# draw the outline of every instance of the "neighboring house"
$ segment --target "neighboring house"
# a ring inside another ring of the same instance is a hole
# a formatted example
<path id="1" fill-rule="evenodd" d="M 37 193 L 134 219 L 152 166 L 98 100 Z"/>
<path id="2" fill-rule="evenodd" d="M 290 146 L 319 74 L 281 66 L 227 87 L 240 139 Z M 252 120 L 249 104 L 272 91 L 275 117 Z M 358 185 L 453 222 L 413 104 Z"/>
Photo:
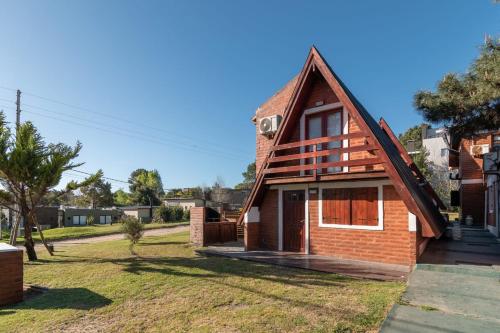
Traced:
<path id="1" fill-rule="evenodd" d="M 61 206 L 58 213 L 62 215 L 62 221 L 64 221 L 64 226 L 70 226 L 87 225 L 87 221 L 88 217 L 92 215 L 94 218 L 94 224 L 110 224 L 117 221 L 120 217 L 122 215 L 121 211 L 115 208 L 94 208 L 96 209 L 89 208 L 71 207 L 67 207 Z M 40 224 L 44 223 L 39 222 Z"/>
<path id="2" fill-rule="evenodd" d="M 180 207 L 184 210 L 188 210 L 193 207 L 204 207 L 205 205 L 205 200 L 203 199 L 191 198 L 168 198 L 163 200 L 164 205 L 168 207 Z"/>
<path id="3" fill-rule="evenodd" d="M 491 159 L 494 152 L 498 151 L 500 144 L 500 131 L 485 131 L 477 133 L 470 138 L 456 140 L 450 151 L 449 162 L 450 168 L 455 169 L 455 175 L 451 176 L 459 181 L 459 203 L 462 220 L 469 216 L 473 217 L 473 225 L 487 228 L 498 235 L 498 227 L 488 227 L 488 222 L 490 211 L 495 211 L 495 186 L 498 192 L 498 172 L 495 165 L 489 164 L 488 171 L 486 174 L 483 167 L 483 159 L 487 158 Z M 487 198 L 489 192 L 490 204 L 488 205 Z M 496 196 L 496 206 L 498 206 L 498 195 Z"/>
<path id="4" fill-rule="evenodd" d="M 210 195 L 212 203 L 212 205 L 206 205 L 209 206 L 221 206 L 225 209 L 230 210 L 238 210 L 242 208 L 247 198 L 250 193 L 250 189 L 243 189 L 221 188 L 213 188 Z"/>
<path id="5" fill-rule="evenodd" d="M 266 249 L 332 256 L 336 257 L 413 266 L 424 250 L 429 239 L 442 236 L 446 224 L 439 210 L 440 200 L 425 181 L 385 121 L 376 122 L 331 69 L 316 49 L 312 48 L 300 74 L 257 109 L 254 119 L 256 125 L 256 159 L 257 179 L 238 223 L 244 223 L 245 250 Z"/>
<path id="6" fill-rule="evenodd" d="M 154 208 L 155 209 L 159 207 L 160 206 L 152 206 L 154 207 L 146 206 L 129 206 L 125 207 L 120 207 L 120 209 L 125 215 L 134 217 L 143 222 L 147 223 L 152 221 Z"/>
<path id="7" fill-rule="evenodd" d="M 448 163 L 449 159 L 448 155 L 449 149 L 449 135 L 446 128 L 436 128 L 438 129 L 431 128 L 426 123 L 421 125 L 422 134 L 420 140 L 409 140 L 406 144 L 405 148 L 410 156 L 412 156 L 421 153 L 421 147 L 424 147 L 429 156 L 426 156 L 426 161 L 430 162 L 429 167 L 434 171 L 448 171 Z"/>
<path id="8" fill-rule="evenodd" d="M 431 128 L 427 125 L 422 125 L 422 145 L 428 153 L 427 161 L 431 162 L 430 166 L 433 171 L 440 172 L 447 172 L 448 170 L 449 162 L 448 164 L 449 159 L 448 155 L 449 151 L 449 136 L 448 132 L 446 128 Z"/>

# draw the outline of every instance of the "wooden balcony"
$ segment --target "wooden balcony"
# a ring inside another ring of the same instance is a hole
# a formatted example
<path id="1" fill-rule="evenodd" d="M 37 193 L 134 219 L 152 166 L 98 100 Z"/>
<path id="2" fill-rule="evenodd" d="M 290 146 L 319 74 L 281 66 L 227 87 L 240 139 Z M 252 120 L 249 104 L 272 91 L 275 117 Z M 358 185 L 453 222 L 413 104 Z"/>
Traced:
<path id="1" fill-rule="evenodd" d="M 383 169 L 381 159 L 374 153 L 378 148 L 370 142 L 369 138 L 361 132 L 299 141 L 273 146 L 261 172 L 266 184 L 308 182 L 312 181 L 371 178 L 382 178 L 387 176 Z"/>

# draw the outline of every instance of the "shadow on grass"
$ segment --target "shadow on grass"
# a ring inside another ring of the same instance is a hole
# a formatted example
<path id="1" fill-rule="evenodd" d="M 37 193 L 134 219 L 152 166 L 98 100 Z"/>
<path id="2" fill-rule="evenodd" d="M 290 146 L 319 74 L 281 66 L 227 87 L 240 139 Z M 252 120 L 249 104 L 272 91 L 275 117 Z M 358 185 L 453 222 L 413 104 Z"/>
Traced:
<path id="1" fill-rule="evenodd" d="M 5 306 L 0 308 L 0 316 L 14 313 L 18 310 L 30 309 L 39 310 L 62 309 L 88 310 L 109 305 L 113 302 L 109 299 L 86 288 L 54 288 L 56 289 L 51 289 L 38 296 L 14 305 Z"/>

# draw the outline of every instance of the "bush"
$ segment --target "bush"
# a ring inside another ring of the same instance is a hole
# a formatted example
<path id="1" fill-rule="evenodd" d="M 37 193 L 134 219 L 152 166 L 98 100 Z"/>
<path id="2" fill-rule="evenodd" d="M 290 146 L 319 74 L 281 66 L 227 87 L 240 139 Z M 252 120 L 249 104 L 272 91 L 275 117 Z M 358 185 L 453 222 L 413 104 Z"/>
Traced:
<path id="1" fill-rule="evenodd" d="M 169 207 L 162 205 L 156 209 L 153 213 L 153 222 L 158 223 L 162 223 L 180 221 L 184 219 L 189 219 L 189 210 L 186 216 L 186 211 L 181 207 Z"/>
<path id="2" fill-rule="evenodd" d="M 155 223 L 164 223 L 163 216 L 162 207 L 161 207 L 159 208 L 158 208 L 153 211 L 153 215 L 152 222 Z"/>
<path id="3" fill-rule="evenodd" d="M 183 220 L 188 221 L 190 220 L 190 210 L 188 209 L 184 211 L 183 216 Z"/>
<path id="4" fill-rule="evenodd" d="M 134 245 L 137 244 L 142 237 L 144 232 L 144 227 L 142 223 L 136 218 L 131 216 L 127 216 L 122 218 L 121 223 L 122 224 L 121 228 L 126 237 L 130 242 L 129 249 L 131 254 L 135 254 L 134 249 Z"/>
<path id="5" fill-rule="evenodd" d="M 183 208 L 181 207 L 172 207 L 173 218 L 172 221 L 178 221 L 182 220 L 184 212 Z"/>
<path id="6" fill-rule="evenodd" d="M 86 220 L 86 224 L 90 226 L 95 224 L 95 219 L 94 215 L 90 214 L 88 214 Z"/>

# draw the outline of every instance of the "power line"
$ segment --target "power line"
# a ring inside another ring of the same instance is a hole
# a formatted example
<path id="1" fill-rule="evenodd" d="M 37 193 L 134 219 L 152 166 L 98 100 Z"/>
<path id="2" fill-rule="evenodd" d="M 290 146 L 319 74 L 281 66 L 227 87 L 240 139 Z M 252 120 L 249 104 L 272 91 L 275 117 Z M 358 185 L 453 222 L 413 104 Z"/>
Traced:
<path id="1" fill-rule="evenodd" d="M 85 124 L 70 120 L 62 119 L 25 109 L 24 112 L 37 115 L 43 117 L 58 121 L 72 124 L 80 126 L 98 130 L 108 133 L 110 133 L 149 142 L 165 146 L 172 148 L 176 148 L 190 151 L 200 153 L 205 153 L 210 155 L 217 154 L 221 156 L 226 159 L 230 159 L 234 160 L 245 161 L 244 159 L 235 157 L 222 152 L 204 150 L 200 148 L 194 147 L 175 147 L 175 144 L 169 144 L 165 142 L 160 141 L 148 138 L 121 132 L 107 128 L 99 127 Z"/>
<path id="2" fill-rule="evenodd" d="M 118 131 L 103 127 L 101 127 L 85 124 L 71 120 L 57 118 L 30 110 L 24 109 L 24 113 L 25 112 L 58 121 L 101 131 L 131 138 L 149 142 L 169 147 L 170 148 L 175 148 L 200 153 L 205 153 L 211 155 L 218 155 L 226 159 L 242 161 L 247 161 L 243 159 L 236 156 L 228 155 L 228 152 L 212 151 L 206 150 L 202 148 L 186 146 L 182 147 L 175 147 L 175 144 L 172 144 L 147 137 L 134 135 L 129 134 L 127 129 L 122 129 L 118 128 Z M 14 109 L 11 107 L 0 104 L 0 107 L 4 107 L 8 109 Z"/>
<path id="3" fill-rule="evenodd" d="M 91 113 L 112 119 L 131 124 L 135 126 L 140 126 L 145 127 L 150 129 L 179 137 L 184 137 L 185 139 L 192 140 L 199 142 L 199 139 L 188 136 L 184 134 L 174 132 L 170 131 L 147 124 L 116 116 L 101 112 L 95 111 L 91 109 L 83 107 L 60 101 L 55 99 L 42 96 L 33 93 L 27 92 L 23 92 L 24 94 L 43 100 L 53 103 L 62 105 L 67 107 L 86 112 L 87 113 Z M 233 147 L 222 145 L 218 142 L 209 141 L 211 140 L 202 139 L 207 143 L 218 146 L 223 147 L 226 149 L 235 149 Z M 1 86 L 0 87 L 7 90 L 15 91 L 15 89 Z"/>
<path id="4" fill-rule="evenodd" d="M 98 123 L 99 125 L 114 128 L 114 129 L 126 132 L 126 133 L 133 132 L 146 137 L 152 138 L 155 140 L 163 141 L 167 143 L 171 143 L 191 148 L 192 149 L 199 149 L 208 152 L 212 151 L 218 153 L 225 155 L 228 154 L 238 157 L 244 156 L 241 153 L 224 151 L 212 148 L 208 149 L 201 146 L 196 145 L 170 139 L 167 139 L 153 135 L 140 131 L 133 129 L 126 128 L 99 122 L 81 117 L 75 116 L 70 116 L 76 119 L 94 124 L 94 123 Z M 24 103 L 24 105 L 30 108 L 35 108 L 39 109 L 65 117 L 69 117 L 68 115 L 64 113 Z"/>
<path id="5" fill-rule="evenodd" d="M 235 156 L 231 159 L 246 161 L 240 158 L 247 155 L 245 154 L 234 151 L 220 150 L 212 147 L 210 148 L 203 148 L 202 146 L 198 146 L 199 143 L 193 144 L 163 138 L 149 134 L 133 129 L 125 128 L 80 117 L 74 115 L 70 116 L 65 113 L 52 110 L 42 107 L 34 105 L 22 103 L 30 108 L 35 108 L 65 117 L 70 117 L 93 124 L 97 123 L 102 126 L 110 127 L 126 133 L 118 133 L 114 132 L 115 134 L 126 135 L 130 137 L 129 132 L 134 132 L 143 137 L 147 137 L 151 143 L 151 138 L 156 141 L 163 141 L 181 146 L 195 152 L 214 153 L 226 157 L 229 155 Z M 38 113 L 34 111 L 30 111 L 25 108 L 24 111 L 59 121 L 68 122 L 76 125 L 88 127 L 90 126 L 78 123 L 73 120 L 69 120 L 52 117 L 44 114 Z M 0 100 L 11 102 L 11 100 L 0 97 Z M 89 128 L 98 129 L 94 125 Z M 99 130 L 107 131 L 109 130 L 100 128 Z M 139 139 L 138 137 L 134 137 Z"/>

